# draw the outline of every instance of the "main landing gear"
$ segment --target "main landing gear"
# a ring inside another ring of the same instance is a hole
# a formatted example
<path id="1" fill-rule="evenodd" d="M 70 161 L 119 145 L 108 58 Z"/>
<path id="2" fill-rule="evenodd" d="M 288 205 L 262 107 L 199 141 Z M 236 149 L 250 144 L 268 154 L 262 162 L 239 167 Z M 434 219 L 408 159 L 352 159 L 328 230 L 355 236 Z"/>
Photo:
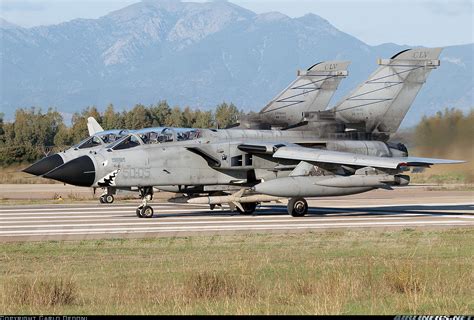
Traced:
<path id="1" fill-rule="evenodd" d="M 305 199 L 303 198 L 291 198 L 288 203 L 287 210 L 288 208 L 288 213 L 294 217 L 303 217 L 308 211 L 308 205 Z"/>
<path id="2" fill-rule="evenodd" d="M 149 200 L 150 202 L 153 198 L 153 187 L 140 187 L 139 190 L 140 198 L 142 199 L 142 203 L 136 210 L 136 215 L 140 218 L 152 218 L 154 213 L 153 208 L 147 204 Z"/>
<path id="3" fill-rule="evenodd" d="M 241 203 L 243 210 L 238 207 L 237 206 L 237 211 L 241 214 L 247 215 L 252 214 L 254 213 L 258 204 L 259 203 L 253 202 L 255 203 Z"/>
<path id="4" fill-rule="evenodd" d="M 113 188 L 107 187 L 104 191 L 104 192 L 99 198 L 100 203 L 104 203 L 109 204 L 114 202 L 114 195 L 116 190 Z"/>

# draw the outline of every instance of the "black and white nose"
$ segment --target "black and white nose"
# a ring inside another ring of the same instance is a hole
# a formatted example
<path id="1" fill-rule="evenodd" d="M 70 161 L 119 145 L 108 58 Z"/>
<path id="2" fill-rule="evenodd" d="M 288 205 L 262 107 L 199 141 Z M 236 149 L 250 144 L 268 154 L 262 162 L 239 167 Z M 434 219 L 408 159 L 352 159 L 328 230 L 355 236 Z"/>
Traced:
<path id="1" fill-rule="evenodd" d="M 48 156 L 36 162 L 22 171 L 31 174 L 38 176 L 39 176 L 43 175 L 56 168 L 64 164 L 64 162 L 61 156 L 57 154 L 52 154 L 54 155 Z"/>
<path id="2" fill-rule="evenodd" d="M 51 171 L 44 175 L 44 177 L 52 179 L 63 182 L 68 184 L 87 187 L 92 186 L 95 180 L 95 168 L 94 164 L 92 160 L 89 156 L 82 156 L 70 161 Z"/>

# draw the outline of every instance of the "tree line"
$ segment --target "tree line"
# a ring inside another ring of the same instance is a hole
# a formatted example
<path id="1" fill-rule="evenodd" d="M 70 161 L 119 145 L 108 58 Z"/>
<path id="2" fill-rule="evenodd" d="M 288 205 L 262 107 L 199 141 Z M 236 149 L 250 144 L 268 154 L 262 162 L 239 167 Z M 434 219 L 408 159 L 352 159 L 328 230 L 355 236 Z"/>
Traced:
<path id="1" fill-rule="evenodd" d="M 171 108 L 165 100 L 148 106 L 140 104 L 135 105 L 130 111 L 116 111 L 112 103 L 101 113 L 95 106 L 88 107 L 81 111 L 73 114 L 70 127 L 66 125 L 62 115 L 56 110 L 51 108 L 44 112 L 38 107 L 16 109 L 14 121 L 10 123 L 4 122 L 3 115 L 0 113 L 0 165 L 4 166 L 16 163 L 33 162 L 43 157 L 50 152 L 56 152 L 79 142 L 88 136 L 87 117 L 94 117 L 105 130 L 114 129 L 136 129 L 165 126 L 203 128 L 223 128 L 235 123 L 243 112 L 239 110 L 234 104 L 224 102 L 220 104 L 212 111 L 193 110 L 189 107 L 181 108 L 177 106 Z"/>
<path id="2" fill-rule="evenodd" d="M 87 118 L 93 116 L 105 130 L 114 129 L 137 129 L 164 126 L 204 128 L 224 128 L 235 123 L 243 113 L 234 104 L 222 103 L 218 105 L 214 111 L 193 110 L 188 107 L 182 109 L 178 106 L 171 108 L 166 101 L 161 101 L 156 104 L 147 106 L 138 104 L 128 111 L 116 111 L 113 105 L 109 105 L 104 112 L 99 112 L 96 107 L 92 106 L 74 114 L 70 126 L 65 125 L 62 114 L 53 109 L 49 109 L 45 112 L 38 108 L 16 109 L 14 122 L 5 123 L 0 112 L 0 165 L 4 166 L 16 163 L 30 163 L 43 157 L 49 152 L 55 152 L 75 144 L 88 136 L 87 123 Z M 445 157 L 457 150 L 472 158 L 474 133 L 474 109 L 467 114 L 455 109 L 447 109 L 432 116 L 423 118 L 416 127 L 411 139 L 414 143 L 422 156 Z"/>
<path id="3" fill-rule="evenodd" d="M 435 157 L 460 157 L 467 160 L 474 158 L 474 109 L 472 109 L 466 114 L 459 110 L 452 108 L 437 112 L 434 116 L 428 117 L 425 116 L 416 127 L 414 133 L 414 140 L 421 155 Z"/>

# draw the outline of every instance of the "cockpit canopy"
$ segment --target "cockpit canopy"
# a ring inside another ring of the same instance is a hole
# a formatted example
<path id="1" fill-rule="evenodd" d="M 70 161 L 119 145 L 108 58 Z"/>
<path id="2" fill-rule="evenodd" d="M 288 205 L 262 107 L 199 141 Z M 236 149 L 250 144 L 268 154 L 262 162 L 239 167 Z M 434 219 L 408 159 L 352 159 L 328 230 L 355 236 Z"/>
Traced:
<path id="1" fill-rule="evenodd" d="M 137 146 L 141 144 L 139 138 L 132 134 L 130 134 L 119 141 L 111 148 L 114 150 L 119 150 L 131 148 Z"/>
<path id="2" fill-rule="evenodd" d="M 171 142 L 193 140 L 200 137 L 200 132 L 198 129 L 182 128 L 163 128 L 150 128 L 139 130 L 137 130 L 125 137 L 108 146 L 109 149 L 116 150 L 121 150 L 135 147 L 142 144 L 155 144 Z"/>
<path id="3" fill-rule="evenodd" d="M 109 130 L 107 131 L 100 132 L 92 136 L 85 139 L 76 145 L 74 149 L 85 149 L 94 147 L 102 145 L 106 145 L 114 142 L 118 140 L 129 133 L 127 130 Z"/>

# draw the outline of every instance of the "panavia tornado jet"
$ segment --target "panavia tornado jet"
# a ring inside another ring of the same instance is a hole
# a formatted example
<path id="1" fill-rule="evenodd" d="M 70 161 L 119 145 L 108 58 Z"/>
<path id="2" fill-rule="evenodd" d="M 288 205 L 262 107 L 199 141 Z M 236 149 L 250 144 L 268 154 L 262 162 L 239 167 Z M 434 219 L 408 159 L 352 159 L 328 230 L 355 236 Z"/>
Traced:
<path id="1" fill-rule="evenodd" d="M 353 194 L 379 188 L 389 188 L 393 185 L 407 185 L 410 178 L 403 173 L 410 167 L 420 166 L 424 167 L 439 163 L 459 163 L 457 161 L 408 157 L 407 147 L 385 142 L 391 133 L 395 132 L 430 71 L 438 66 L 440 49 L 429 49 L 421 48 L 404 51 L 387 60 L 379 61 L 381 65 L 371 77 L 334 108 L 321 111 L 324 107 L 317 106 L 301 112 L 300 116 L 285 122 L 274 121 L 276 127 L 284 125 L 286 130 L 244 130 L 237 128 L 222 130 L 163 128 L 153 128 L 132 132 L 115 142 L 104 147 L 105 143 L 75 154 L 76 158 L 46 173 L 44 177 L 80 186 L 102 187 L 108 190 L 138 188 L 143 203 L 137 210 L 138 217 L 151 217 L 154 211 L 147 203 L 153 195 L 153 186 L 163 190 L 183 193 L 187 196 L 179 200 L 194 203 L 208 203 L 211 207 L 225 203 L 243 213 L 253 212 L 259 203 L 291 197 L 287 208 L 292 215 L 304 215 L 308 209 L 304 197 L 310 197 Z M 301 78 L 297 80 L 279 96 L 286 95 Z M 281 97 L 273 100 L 281 103 Z"/>
<path id="2" fill-rule="evenodd" d="M 337 196 L 355 194 L 379 188 L 390 189 L 394 186 L 408 185 L 410 178 L 405 173 L 412 167 L 428 167 L 434 164 L 458 163 L 462 161 L 411 157 L 381 141 L 353 141 L 349 140 L 331 141 L 320 138 L 308 131 L 248 130 L 222 129 L 223 130 L 169 128 L 171 135 L 162 140 L 153 130 L 145 140 L 133 132 L 105 148 L 94 151 L 70 161 L 47 173 L 45 177 L 77 186 L 127 188 L 138 187 L 143 202 L 136 210 L 137 217 L 153 217 L 153 208 L 147 203 L 153 195 L 153 185 L 162 190 L 179 192 L 187 195 L 179 200 L 191 203 L 205 203 L 212 206 L 226 203 L 244 213 L 252 213 L 259 203 L 289 198 L 288 211 L 292 216 L 304 216 L 309 209 L 305 197 Z"/>
<path id="3" fill-rule="evenodd" d="M 253 118 L 242 127 L 246 128 L 252 126 L 269 129 L 274 126 L 300 123 L 302 113 L 321 110 L 325 109 L 338 86 L 341 80 L 347 76 L 347 67 L 350 63 L 346 61 L 328 61 L 315 64 L 306 71 L 298 71 L 297 78 L 262 110 L 261 116 Z M 90 136 L 68 149 L 44 158 L 23 170 L 27 173 L 39 176 L 43 176 L 50 171 L 73 159 L 104 147 L 131 132 L 135 132 L 139 136 L 149 134 L 150 129 L 161 137 L 166 137 L 167 128 L 151 128 L 140 130 L 117 129 L 104 131 L 94 118 L 90 117 L 87 124 Z M 109 186 L 100 197 L 100 203 L 112 203 L 114 199 L 115 189 Z"/>

